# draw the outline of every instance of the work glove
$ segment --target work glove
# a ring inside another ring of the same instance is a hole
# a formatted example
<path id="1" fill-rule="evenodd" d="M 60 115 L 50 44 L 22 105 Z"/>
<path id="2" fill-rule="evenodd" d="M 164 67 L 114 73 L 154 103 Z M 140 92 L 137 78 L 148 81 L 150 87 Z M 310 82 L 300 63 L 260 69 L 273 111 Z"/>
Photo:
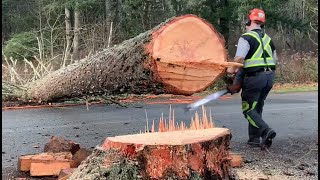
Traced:
<path id="1" fill-rule="evenodd" d="M 230 95 L 232 95 L 239 92 L 241 88 L 241 83 L 237 82 L 235 82 L 235 76 L 236 78 L 235 74 L 226 74 L 226 76 L 224 76 L 224 82 L 225 82 L 227 86 L 226 89 L 229 91 L 227 92 L 232 94 Z"/>
<path id="2" fill-rule="evenodd" d="M 227 82 L 226 80 L 227 85 L 227 89 L 230 94 L 231 92 L 231 96 L 232 95 L 239 92 L 241 90 L 242 86 L 243 79 L 244 77 L 244 73 L 242 68 L 239 68 L 237 72 L 235 73 L 237 74 L 227 74 L 228 80 Z"/>
<path id="3" fill-rule="evenodd" d="M 241 68 L 237 67 L 231 66 L 227 68 L 226 72 L 229 74 L 236 74 L 239 70 Z"/>
<path id="4" fill-rule="evenodd" d="M 227 86 L 227 88 L 228 92 L 232 95 L 239 92 L 241 89 L 241 83 L 237 83 Z"/>

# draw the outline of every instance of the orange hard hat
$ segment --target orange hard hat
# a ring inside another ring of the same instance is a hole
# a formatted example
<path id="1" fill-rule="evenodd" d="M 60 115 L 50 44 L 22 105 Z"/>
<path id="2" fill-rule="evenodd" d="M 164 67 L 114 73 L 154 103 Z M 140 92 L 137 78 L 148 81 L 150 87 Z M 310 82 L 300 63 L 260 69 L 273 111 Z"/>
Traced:
<path id="1" fill-rule="evenodd" d="M 255 8 L 251 10 L 248 16 L 251 21 L 259 21 L 263 23 L 265 23 L 266 19 L 266 17 L 264 11 L 260 9 L 256 8 Z"/>

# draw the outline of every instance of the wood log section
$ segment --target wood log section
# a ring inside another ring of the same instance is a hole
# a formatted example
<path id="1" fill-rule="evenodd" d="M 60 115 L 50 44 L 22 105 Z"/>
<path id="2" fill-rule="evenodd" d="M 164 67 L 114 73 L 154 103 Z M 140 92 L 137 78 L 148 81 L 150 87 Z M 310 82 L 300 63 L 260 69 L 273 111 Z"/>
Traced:
<path id="1" fill-rule="evenodd" d="M 236 65 L 240 65 L 235 63 L 228 63 L 224 41 L 223 37 L 219 34 L 213 26 L 206 21 L 194 15 L 190 14 L 172 18 L 150 30 L 111 48 L 106 49 L 80 61 L 58 70 L 32 83 L 27 85 L 26 98 L 44 101 L 54 101 L 62 98 L 77 97 L 94 94 L 118 94 L 127 93 L 140 94 L 151 93 L 155 94 L 166 93 L 188 95 L 202 91 L 215 82 L 225 70 L 225 66 Z"/>
<path id="2" fill-rule="evenodd" d="M 129 135 L 110 137 L 106 138 L 102 144 L 96 148 L 90 156 L 84 161 L 80 165 L 69 178 L 69 180 L 82 179 L 139 179 L 143 180 L 152 179 L 199 179 L 209 180 L 218 179 L 234 179 L 234 175 L 231 168 L 230 143 L 231 134 L 229 130 L 225 128 L 213 128 L 212 120 L 204 117 L 200 120 L 199 116 L 193 119 L 188 129 L 182 122 L 180 125 L 176 124 L 172 118 L 167 122 L 163 119 L 159 121 L 158 132 L 151 132 Z M 154 129 L 154 124 L 151 128 Z"/>
<path id="3" fill-rule="evenodd" d="M 43 162 L 35 163 L 31 163 L 30 172 L 30 176 L 34 177 L 35 176 L 58 176 L 60 172 L 62 169 L 66 169 L 71 167 L 69 162 L 63 161 L 65 162 L 53 162 L 47 163 Z"/>
<path id="4" fill-rule="evenodd" d="M 26 172 L 30 171 L 32 163 L 33 165 L 33 163 L 48 164 L 46 165 L 54 164 L 58 166 L 60 165 L 58 164 L 63 164 L 60 166 L 64 166 L 67 165 L 70 167 L 74 167 L 74 164 L 72 158 L 72 154 L 69 152 L 64 152 L 56 153 L 46 152 L 48 153 L 44 153 L 28 155 L 20 156 L 18 160 L 18 170 L 21 171 Z M 39 168 L 33 168 L 36 170 Z"/>

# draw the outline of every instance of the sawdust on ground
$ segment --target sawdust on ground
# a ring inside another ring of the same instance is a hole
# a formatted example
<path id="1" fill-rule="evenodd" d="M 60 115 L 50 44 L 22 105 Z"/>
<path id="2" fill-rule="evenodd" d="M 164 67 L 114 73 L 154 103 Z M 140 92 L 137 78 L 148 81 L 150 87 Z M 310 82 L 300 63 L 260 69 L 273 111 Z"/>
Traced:
<path id="1" fill-rule="evenodd" d="M 244 142 L 232 142 L 232 151 L 239 153 L 243 156 L 244 162 L 244 166 L 240 168 L 235 168 L 236 173 L 240 180 L 312 180 L 318 179 L 318 137 L 316 132 L 312 137 L 293 137 L 288 139 L 280 140 L 275 141 L 271 147 L 268 151 L 263 151 L 257 147 L 255 148 L 251 147 Z"/>

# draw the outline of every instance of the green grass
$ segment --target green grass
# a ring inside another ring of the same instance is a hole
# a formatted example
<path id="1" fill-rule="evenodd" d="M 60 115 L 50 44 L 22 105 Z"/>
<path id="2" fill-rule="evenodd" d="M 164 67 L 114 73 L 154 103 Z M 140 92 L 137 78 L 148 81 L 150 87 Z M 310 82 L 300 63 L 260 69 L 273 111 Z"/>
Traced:
<path id="1" fill-rule="evenodd" d="M 318 91 L 318 86 L 317 86 L 310 84 L 299 84 L 301 85 L 288 84 L 288 85 L 277 87 L 274 86 L 271 91 L 271 93 L 279 93 L 277 94 L 284 93 L 301 92 L 307 92 Z M 195 93 L 194 96 L 205 96 L 211 94 L 220 90 L 225 89 L 223 88 L 211 88 L 204 91 L 197 93 Z M 297 86 L 299 87 L 294 87 Z M 241 93 L 236 93 L 239 94 Z"/>
<path id="2" fill-rule="evenodd" d="M 305 87 L 285 87 L 277 89 L 272 90 L 271 92 L 276 93 L 283 93 L 298 92 L 303 92 L 318 91 L 318 86 L 307 86 Z"/>

